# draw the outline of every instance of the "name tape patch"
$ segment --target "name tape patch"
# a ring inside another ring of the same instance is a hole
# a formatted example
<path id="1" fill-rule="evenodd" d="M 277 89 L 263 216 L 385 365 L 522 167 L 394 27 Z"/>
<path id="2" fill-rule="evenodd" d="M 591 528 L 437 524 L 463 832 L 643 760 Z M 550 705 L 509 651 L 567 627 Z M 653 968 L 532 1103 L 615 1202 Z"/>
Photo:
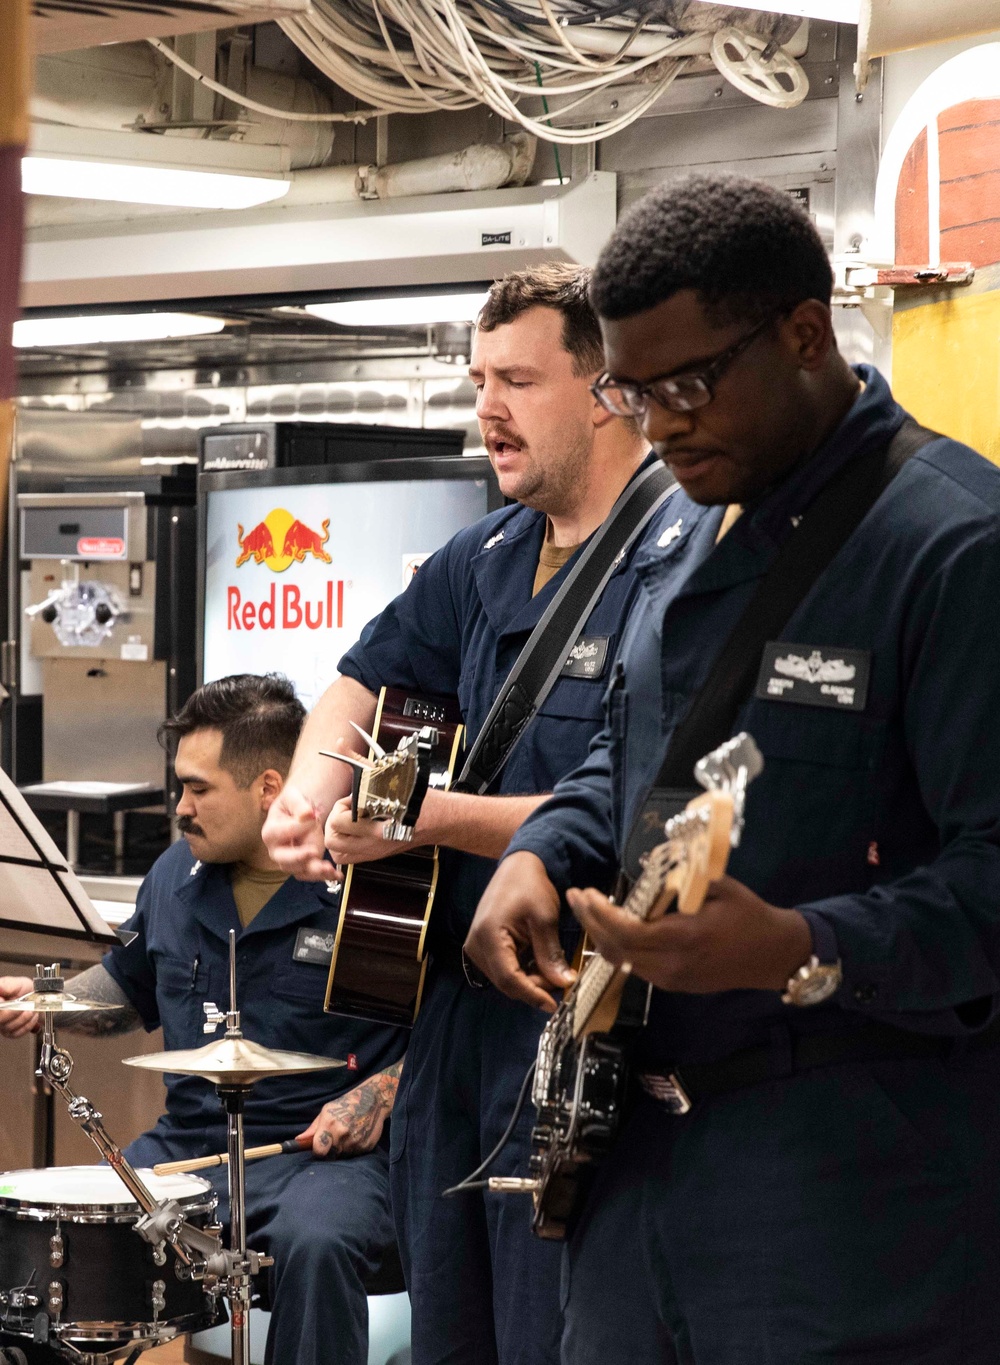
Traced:
<path id="1" fill-rule="evenodd" d="M 301 928 L 297 933 L 293 955 L 295 960 L 328 967 L 331 963 L 336 937 L 335 933 L 306 928 Z"/>
<path id="2" fill-rule="evenodd" d="M 863 712 L 866 704 L 872 654 L 868 651 L 770 641 L 765 647 L 755 695 L 761 699 Z"/>
<path id="3" fill-rule="evenodd" d="M 581 636 L 572 649 L 561 671 L 560 676 L 589 679 L 598 679 L 603 675 L 607 661 L 610 637 L 596 636 Z"/>

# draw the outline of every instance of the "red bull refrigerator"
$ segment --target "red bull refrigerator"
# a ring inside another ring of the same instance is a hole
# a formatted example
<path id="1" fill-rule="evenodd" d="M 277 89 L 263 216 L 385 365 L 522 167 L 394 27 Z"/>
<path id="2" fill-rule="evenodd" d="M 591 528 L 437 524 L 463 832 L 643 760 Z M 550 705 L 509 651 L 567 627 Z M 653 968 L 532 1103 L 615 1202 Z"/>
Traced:
<path id="1" fill-rule="evenodd" d="M 422 562 L 459 530 L 503 503 L 488 461 L 484 458 L 459 456 L 382 458 L 358 463 L 204 473 L 199 477 L 199 663 L 203 682 L 238 672 L 281 671 L 293 681 L 304 704 L 309 708 L 336 676 L 336 663 L 370 619 L 407 586 Z"/>

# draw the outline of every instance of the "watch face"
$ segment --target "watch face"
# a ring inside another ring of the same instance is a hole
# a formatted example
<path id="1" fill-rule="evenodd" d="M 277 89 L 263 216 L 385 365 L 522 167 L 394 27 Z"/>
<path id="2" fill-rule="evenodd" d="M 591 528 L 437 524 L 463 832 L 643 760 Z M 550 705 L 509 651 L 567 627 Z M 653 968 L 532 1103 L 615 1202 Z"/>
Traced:
<path id="1" fill-rule="evenodd" d="M 809 971 L 809 976 L 794 983 L 794 989 L 791 993 L 796 997 L 796 1003 L 805 1006 L 815 1005 L 828 999 L 837 989 L 841 980 L 841 969 L 839 963 L 831 965 L 818 964 Z"/>

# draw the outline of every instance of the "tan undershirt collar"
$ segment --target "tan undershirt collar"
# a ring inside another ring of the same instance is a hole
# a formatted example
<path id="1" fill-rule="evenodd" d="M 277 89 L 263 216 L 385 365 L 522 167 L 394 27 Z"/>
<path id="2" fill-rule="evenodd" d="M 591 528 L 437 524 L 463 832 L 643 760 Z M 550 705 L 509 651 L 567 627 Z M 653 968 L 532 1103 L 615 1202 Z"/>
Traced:
<path id="1" fill-rule="evenodd" d="M 289 877 L 281 869 L 265 870 L 252 868 L 241 862 L 233 865 L 231 869 L 231 887 L 241 925 L 245 929 L 276 893 Z"/>
<path id="2" fill-rule="evenodd" d="M 538 564 L 533 585 L 532 596 L 536 595 L 551 580 L 576 552 L 580 545 L 564 546 L 556 546 L 551 539 L 551 523 L 547 522 L 545 538 L 540 549 Z"/>

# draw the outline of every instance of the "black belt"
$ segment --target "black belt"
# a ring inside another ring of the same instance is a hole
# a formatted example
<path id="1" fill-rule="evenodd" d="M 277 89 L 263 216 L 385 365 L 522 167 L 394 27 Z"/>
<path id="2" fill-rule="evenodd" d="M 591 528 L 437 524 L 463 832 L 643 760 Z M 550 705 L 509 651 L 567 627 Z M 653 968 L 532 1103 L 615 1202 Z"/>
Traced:
<path id="1" fill-rule="evenodd" d="M 696 1063 L 642 1070 L 637 1077 L 643 1090 L 674 1113 L 685 1114 L 695 1101 L 822 1067 L 852 1062 L 862 1063 L 923 1058 L 944 1060 L 1000 1045 L 1000 1018 L 978 1034 L 958 1037 L 916 1034 L 875 1022 L 849 1032 L 786 1035 L 780 1044 L 745 1049 L 710 1063 Z"/>

